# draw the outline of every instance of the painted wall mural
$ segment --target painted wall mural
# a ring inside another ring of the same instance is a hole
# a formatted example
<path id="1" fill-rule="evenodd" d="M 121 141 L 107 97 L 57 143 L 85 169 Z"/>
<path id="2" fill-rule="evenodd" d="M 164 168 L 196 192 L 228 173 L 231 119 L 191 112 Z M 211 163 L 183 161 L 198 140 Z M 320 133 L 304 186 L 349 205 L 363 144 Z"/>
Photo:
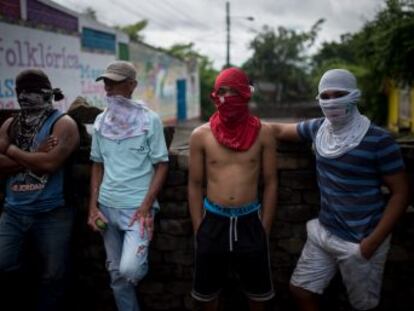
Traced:
<path id="1" fill-rule="evenodd" d="M 106 54 L 88 53 L 85 52 L 81 53 L 80 76 L 81 90 L 80 95 L 87 99 L 88 103 L 101 109 L 105 108 L 105 100 L 104 102 L 105 92 L 103 82 L 95 82 L 96 78 L 103 73 L 108 64 L 115 60 L 115 55 Z"/>
<path id="2" fill-rule="evenodd" d="M 142 99 L 153 109 L 158 112 L 163 120 L 167 122 L 175 122 L 177 117 L 177 80 L 185 79 L 187 83 L 187 109 L 190 113 L 187 114 L 187 118 L 199 117 L 199 87 L 198 80 L 192 79 L 188 71 L 188 65 L 184 62 L 167 54 L 145 45 L 130 43 L 130 61 L 134 63 L 138 71 L 138 82 L 139 84 L 134 96 Z"/>
<path id="3" fill-rule="evenodd" d="M 102 82 L 95 82 L 96 77 L 102 73 L 108 64 L 116 59 L 116 54 L 82 50 L 80 36 L 57 33 L 0 22 L 0 109 L 19 109 L 15 96 L 14 81 L 18 73 L 27 68 L 37 68 L 43 70 L 49 77 L 53 87 L 60 87 L 65 95 L 65 99 L 56 103 L 56 107 L 65 111 L 78 95 L 86 97 L 89 103 L 100 108 L 105 108 L 104 98 L 105 94 Z M 199 84 L 197 68 L 167 54 L 144 44 L 129 44 L 130 61 L 136 66 L 138 73 L 138 86 L 133 98 L 139 98 L 145 101 L 149 107 L 158 112 L 164 122 L 175 122 L 177 118 L 177 80 L 185 80 L 187 118 L 198 117 L 200 112 L 199 103 Z"/>
<path id="4" fill-rule="evenodd" d="M 130 59 L 134 64 L 138 71 L 138 82 L 139 84 L 134 96 L 143 100 L 153 109 L 158 112 L 164 121 L 174 121 L 176 118 L 176 80 L 182 78 L 185 73 L 185 65 L 178 60 L 166 54 L 141 44 L 130 44 Z"/>
<path id="5" fill-rule="evenodd" d="M 71 99 L 75 98 L 80 92 L 79 76 L 80 60 L 80 44 L 78 36 L 72 36 L 43 31 L 4 23 L 0 23 L 1 30 L 0 35 L 0 109 L 17 109 L 18 105 L 15 97 L 14 84 L 14 80 L 18 73 L 25 69 L 32 68 L 37 68 L 46 72 L 50 79 L 53 87 L 58 87 L 62 89 L 66 98 L 56 104 L 60 109 L 67 109 Z"/>

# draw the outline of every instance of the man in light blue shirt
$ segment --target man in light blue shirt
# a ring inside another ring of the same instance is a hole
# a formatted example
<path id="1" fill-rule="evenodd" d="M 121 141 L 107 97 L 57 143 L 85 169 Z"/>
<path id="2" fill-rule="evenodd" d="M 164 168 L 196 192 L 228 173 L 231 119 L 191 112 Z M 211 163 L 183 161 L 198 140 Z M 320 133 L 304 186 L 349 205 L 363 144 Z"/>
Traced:
<path id="1" fill-rule="evenodd" d="M 137 85 L 135 68 L 129 62 L 117 61 L 108 66 L 106 70 L 96 81 L 103 80 L 107 97 L 107 109 L 96 118 L 92 139 L 91 158 L 93 162 L 91 176 L 91 191 L 88 224 L 94 229 L 102 233 L 107 256 L 107 266 L 116 303 L 119 311 L 130 310 L 139 310 L 134 287 L 148 272 L 148 247 L 152 236 L 154 212 L 159 208 L 156 198 L 166 177 L 168 168 L 168 154 L 161 121 L 157 114 L 149 109 L 143 102 L 132 100 L 131 96 Z"/>

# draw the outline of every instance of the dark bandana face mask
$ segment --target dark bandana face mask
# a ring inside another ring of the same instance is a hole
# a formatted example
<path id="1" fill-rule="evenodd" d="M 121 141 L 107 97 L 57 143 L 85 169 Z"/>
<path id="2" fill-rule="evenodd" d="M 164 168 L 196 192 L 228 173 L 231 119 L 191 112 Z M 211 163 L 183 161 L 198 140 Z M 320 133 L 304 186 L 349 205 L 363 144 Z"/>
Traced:
<path id="1" fill-rule="evenodd" d="M 21 110 L 43 110 L 49 108 L 49 106 L 53 106 L 51 101 L 52 97 L 52 91 L 50 90 L 41 90 L 38 92 L 26 92 L 24 91 L 18 95 L 18 102 L 21 108 Z"/>
<path id="2" fill-rule="evenodd" d="M 13 122 L 11 128 L 12 137 L 16 146 L 25 151 L 32 151 L 33 140 L 41 128 L 44 122 L 53 110 L 52 99 L 52 90 L 43 90 L 40 92 L 21 92 L 18 96 L 18 101 L 21 108 L 21 111 Z"/>

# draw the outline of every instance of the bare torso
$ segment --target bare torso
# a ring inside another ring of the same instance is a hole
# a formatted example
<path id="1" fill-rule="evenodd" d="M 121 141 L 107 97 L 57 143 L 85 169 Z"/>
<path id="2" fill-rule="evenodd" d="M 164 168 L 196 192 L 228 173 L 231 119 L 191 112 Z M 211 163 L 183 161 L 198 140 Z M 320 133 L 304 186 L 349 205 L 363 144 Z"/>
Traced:
<path id="1" fill-rule="evenodd" d="M 215 203 L 228 207 L 238 207 L 256 200 L 258 195 L 258 181 L 260 173 L 261 165 L 262 145 L 261 141 L 262 131 L 260 132 L 257 140 L 249 150 L 242 152 L 236 152 L 219 144 L 214 137 L 207 123 L 203 127 L 203 132 L 205 163 L 207 182 L 207 197 Z"/>

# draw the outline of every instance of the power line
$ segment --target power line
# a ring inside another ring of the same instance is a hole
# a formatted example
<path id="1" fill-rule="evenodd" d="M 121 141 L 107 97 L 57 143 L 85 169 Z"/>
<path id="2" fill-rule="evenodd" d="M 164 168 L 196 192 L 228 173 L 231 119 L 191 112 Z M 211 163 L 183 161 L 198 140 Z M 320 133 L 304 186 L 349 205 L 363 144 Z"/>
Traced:
<path id="1" fill-rule="evenodd" d="M 175 11 L 174 12 L 170 11 L 167 12 L 165 6 L 158 6 L 154 7 L 150 5 L 152 5 L 152 3 L 144 2 L 141 1 L 138 8 L 149 16 L 152 16 L 152 18 L 157 17 L 158 19 L 158 24 L 160 24 L 160 20 L 163 20 L 162 24 L 163 24 L 165 28 L 167 28 L 171 29 L 171 24 L 168 24 L 168 20 L 167 22 L 163 21 L 167 18 L 165 17 L 170 17 L 174 15 L 176 16 L 177 15 Z M 193 25 L 195 24 L 189 21 L 185 20 L 183 21 L 187 24 Z"/>
<path id="2" fill-rule="evenodd" d="M 204 39 L 209 38 L 215 36 L 219 37 L 226 32 L 224 31 L 226 30 L 222 30 L 218 31 L 210 31 L 206 33 L 208 34 L 200 35 L 198 36 L 192 39 L 192 40 L 196 41 L 201 40 L 206 40 Z"/>
<path id="3" fill-rule="evenodd" d="M 119 7 L 123 10 L 131 14 L 135 14 L 139 16 L 144 19 L 148 19 L 150 22 L 152 21 L 157 24 L 163 28 L 171 28 L 170 25 L 166 24 L 165 22 L 161 22 L 157 20 L 153 19 L 149 19 L 148 16 L 150 15 L 154 16 L 154 14 L 148 14 L 149 11 L 147 6 L 144 11 L 142 6 L 140 6 L 140 10 L 144 13 L 138 12 L 130 7 L 121 2 L 121 1 L 117 0 L 116 2 Z M 225 31 L 223 30 L 221 31 L 217 31 L 207 36 L 199 36 L 193 39 L 189 38 L 189 42 L 197 41 L 201 39 L 203 39 L 203 41 L 208 41 L 218 43 L 223 43 L 217 40 L 216 41 L 206 40 L 207 37 L 216 36 L 221 34 Z"/>
<path id="4" fill-rule="evenodd" d="M 159 26 L 163 29 L 165 28 L 166 29 L 170 28 L 170 25 L 165 24 L 153 18 L 149 18 L 148 15 L 145 15 L 140 12 L 137 11 L 131 7 L 126 5 L 120 1 L 116 1 L 112 0 L 111 2 L 114 3 L 115 1 L 116 6 L 120 7 L 123 10 L 131 14 L 136 15 L 142 18 L 143 19 L 150 21 L 148 22 L 153 22 Z"/>
<path id="5" fill-rule="evenodd" d="M 126 11 L 131 14 L 131 12 L 140 16 L 145 19 L 150 20 L 148 21 L 153 22 L 158 25 L 163 29 L 171 29 L 171 25 L 167 22 L 163 21 L 166 16 L 170 16 L 174 15 L 177 16 L 177 11 L 172 12 L 170 9 L 167 13 L 165 6 L 149 7 L 147 2 L 141 2 L 139 5 L 139 11 L 133 10 L 131 6 L 127 6 L 123 3 L 117 2 L 125 12 Z M 184 19 L 184 23 L 195 26 L 194 22 L 189 21 Z M 204 27 L 204 25 L 198 22 L 198 24 Z M 194 27 L 201 28 L 196 26 Z"/>
<path id="6" fill-rule="evenodd" d="M 164 3 L 173 11 L 184 17 L 186 19 L 191 21 L 191 20 L 193 21 L 193 25 L 196 24 L 197 24 L 204 28 L 209 28 L 209 25 L 203 23 L 195 19 L 191 16 L 184 12 L 180 10 L 179 10 L 171 4 L 168 0 L 164 0 Z"/>
<path id="7" fill-rule="evenodd" d="M 163 11 L 158 8 L 160 7 L 155 8 L 146 6 L 147 2 L 143 1 L 140 1 L 138 6 L 140 11 L 146 12 L 147 15 L 152 17 L 152 18 L 156 17 L 158 21 L 159 20 L 162 20 L 162 24 L 165 25 L 167 25 L 167 28 L 171 28 L 171 25 L 165 22 L 165 16 L 163 13 L 161 17 L 160 13 Z"/>
<path id="8" fill-rule="evenodd" d="M 256 29 L 249 25 L 248 25 L 240 20 L 233 20 L 232 18 L 232 23 L 236 23 L 237 25 L 242 27 L 251 32 L 253 31 L 254 32 L 259 32 Z M 234 30 L 238 31 L 237 30 L 239 29 L 235 28 L 235 29 L 233 27 L 232 31 Z"/>

